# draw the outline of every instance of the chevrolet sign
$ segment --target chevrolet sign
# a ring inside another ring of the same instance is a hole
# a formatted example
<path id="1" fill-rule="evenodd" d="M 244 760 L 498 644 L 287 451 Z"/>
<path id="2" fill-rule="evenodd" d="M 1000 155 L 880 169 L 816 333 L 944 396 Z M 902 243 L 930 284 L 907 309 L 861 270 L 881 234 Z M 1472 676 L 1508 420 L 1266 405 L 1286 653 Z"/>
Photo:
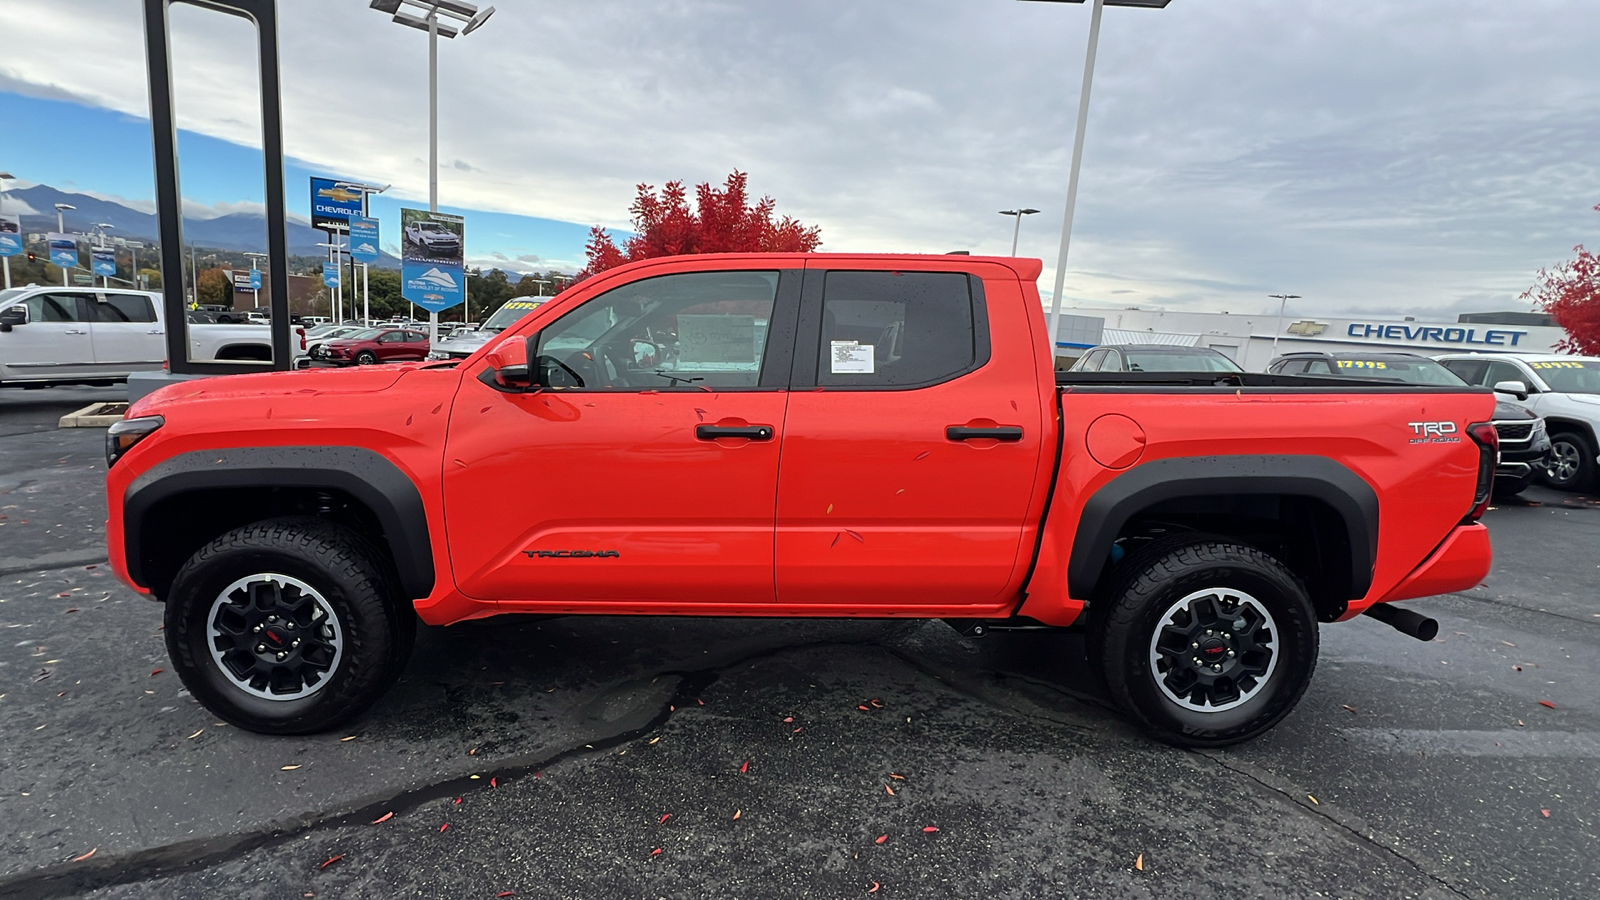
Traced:
<path id="1" fill-rule="evenodd" d="M 1519 341 L 1529 333 L 1523 330 L 1485 329 L 1466 327 L 1354 322 L 1347 327 L 1347 337 L 1358 339 L 1375 339 L 1387 341 L 1432 342 L 1462 345 L 1501 346 L 1517 346 Z"/>
<path id="2" fill-rule="evenodd" d="M 1286 328 L 1286 333 L 1307 337 L 1313 337 L 1324 333 L 1327 329 L 1327 324 L 1308 320 L 1294 323 Z"/>

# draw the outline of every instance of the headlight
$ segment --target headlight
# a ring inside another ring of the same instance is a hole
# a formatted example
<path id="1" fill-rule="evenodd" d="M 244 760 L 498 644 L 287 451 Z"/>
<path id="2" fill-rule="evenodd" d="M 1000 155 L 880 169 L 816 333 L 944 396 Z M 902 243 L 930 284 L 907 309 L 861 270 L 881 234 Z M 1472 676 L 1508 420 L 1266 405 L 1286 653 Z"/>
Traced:
<path id="1" fill-rule="evenodd" d="M 1532 432 L 1534 434 L 1544 433 L 1546 430 L 1546 423 L 1543 417 L 1535 420 Z"/>
<path id="2" fill-rule="evenodd" d="M 129 450 L 146 437 L 164 425 L 164 418 L 158 415 L 122 420 L 111 425 L 108 430 L 106 441 L 106 455 L 108 468 Z"/>

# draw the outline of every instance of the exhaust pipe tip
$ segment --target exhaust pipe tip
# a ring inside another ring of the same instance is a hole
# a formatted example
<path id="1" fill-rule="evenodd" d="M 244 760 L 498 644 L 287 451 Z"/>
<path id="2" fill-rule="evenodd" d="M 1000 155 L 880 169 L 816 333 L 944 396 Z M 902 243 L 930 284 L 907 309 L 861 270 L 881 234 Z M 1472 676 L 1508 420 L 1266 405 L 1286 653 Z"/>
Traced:
<path id="1" fill-rule="evenodd" d="M 1365 609 L 1365 614 L 1389 625 L 1402 633 L 1424 642 L 1432 641 L 1438 634 L 1439 626 L 1437 621 L 1413 611 L 1393 606 L 1387 603 L 1379 602 Z"/>

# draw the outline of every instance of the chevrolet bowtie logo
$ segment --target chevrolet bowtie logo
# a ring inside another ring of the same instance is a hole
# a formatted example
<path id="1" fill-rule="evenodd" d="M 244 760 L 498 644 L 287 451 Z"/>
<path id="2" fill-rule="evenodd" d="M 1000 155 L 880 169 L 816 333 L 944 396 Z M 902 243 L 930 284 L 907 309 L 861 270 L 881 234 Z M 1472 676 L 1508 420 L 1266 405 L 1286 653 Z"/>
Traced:
<path id="1" fill-rule="evenodd" d="M 1326 331 L 1328 326 L 1323 323 L 1308 320 L 1295 323 L 1287 327 L 1286 333 L 1309 337 L 1320 335 Z"/>

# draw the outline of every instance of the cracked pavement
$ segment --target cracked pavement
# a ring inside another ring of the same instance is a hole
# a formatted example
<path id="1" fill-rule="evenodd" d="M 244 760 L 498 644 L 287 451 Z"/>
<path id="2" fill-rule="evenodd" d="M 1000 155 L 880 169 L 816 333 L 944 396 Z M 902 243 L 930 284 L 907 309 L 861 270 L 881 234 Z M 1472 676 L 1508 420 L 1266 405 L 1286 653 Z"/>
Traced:
<path id="1" fill-rule="evenodd" d="M 1154 744 L 1129 727 L 1093 692 L 1079 635 L 1020 633 L 965 640 L 938 622 L 582 618 L 494 619 L 423 631 L 405 677 L 374 709 L 338 734 L 272 739 L 217 725 L 167 670 L 157 606 L 117 585 L 103 564 L 101 430 L 54 430 L 54 417 L 116 391 L 0 391 L 0 607 L 0 897 L 496 897 L 722 897 L 898 896 L 1589 898 L 1600 879 L 1600 703 L 1591 687 L 1600 665 L 1600 598 L 1595 591 L 1600 504 L 1538 489 L 1488 515 L 1498 560 L 1483 588 L 1409 604 L 1441 621 L 1441 639 L 1424 645 L 1369 619 L 1325 627 L 1318 673 L 1300 708 L 1273 732 L 1246 746 L 1197 754 Z"/>

